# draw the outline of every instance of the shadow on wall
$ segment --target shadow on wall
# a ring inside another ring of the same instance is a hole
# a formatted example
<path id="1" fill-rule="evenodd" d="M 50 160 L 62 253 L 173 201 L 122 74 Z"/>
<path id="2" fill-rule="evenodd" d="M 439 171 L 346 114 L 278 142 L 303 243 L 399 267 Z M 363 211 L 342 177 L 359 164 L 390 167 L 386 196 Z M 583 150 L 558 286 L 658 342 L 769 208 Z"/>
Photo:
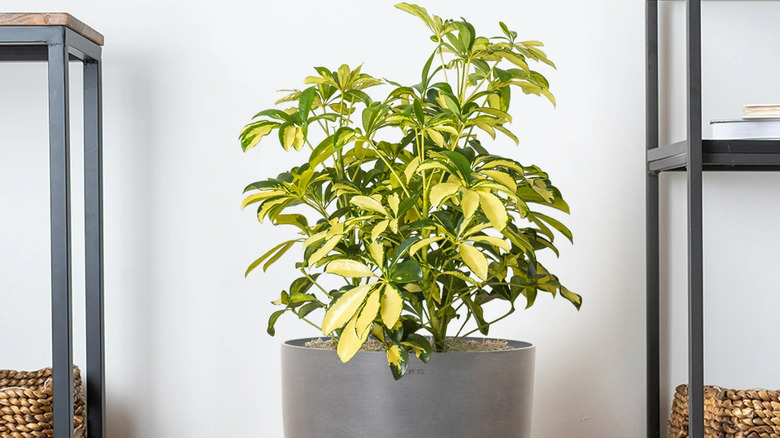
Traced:
<path id="1" fill-rule="evenodd" d="M 153 66 L 158 64 L 146 54 L 135 54 L 127 50 L 106 52 L 103 71 L 104 139 L 104 191 L 106 291 L 106 331 L 107 427 L 113 437 L 122 438 L 149 436 L 149 425 L 139 419 L 148 418 L 147 412 L 154 409 L 154 403 L 138 403 L 156 387 L 150 370 L 154 369 L 155 353 L 158 349 L 155 340 L 154 299 L 151 277 L 153 258 L 151 243 L 155 237 L 152 224 L 154 175 L 153 170 L 156 131 L 158 118 Z M 110 53 L 120 53 L 121 58 L 113 58 Z"/>

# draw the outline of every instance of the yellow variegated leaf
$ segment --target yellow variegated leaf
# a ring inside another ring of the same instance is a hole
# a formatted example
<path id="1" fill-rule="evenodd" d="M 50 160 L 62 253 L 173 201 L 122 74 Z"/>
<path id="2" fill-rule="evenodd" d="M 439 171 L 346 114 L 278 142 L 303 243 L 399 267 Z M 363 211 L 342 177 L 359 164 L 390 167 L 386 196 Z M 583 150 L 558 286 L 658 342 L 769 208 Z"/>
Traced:
<path id="1" fill-rule="evenodd" d="M 482 169 L 489 169 L 497 167 L 505 167 L 516 171 L 521 174 L 524 174 L 524 169 L 516 163 L 509 160 L 497 159 L 496 160 L 492 160 L 482 166 Z"/>
<path id="2" fill-rule="evenodd" d="M 514 64 L 520 67 L 527 72 L 529 71 L 529 68 L 523 57 L 510 51 L 500 51 L 500 55 Z"/>
<path id="3" fill-rule="evenodd" d="M 451 170 L 447 166 L 440 162 L 436 161 L 431 161 L 420 164 L 415 171 L 419 172 L 432 169 L 439 169 L 448 172 Z"/>
<path id="4" fill-rule="evenodd" d="M 460 134 L 457 129 L 451 126 L 447 125 L 438 125 L 433 128 L 434 129 L 438 130 L 436 131 L 441 131 L 449 133 L 455 136 L 457 136 Z"/>
<path id="5" fill-rule="evenodd" d="M 346 363 L 348 361 L 359 351 L 364 341 L 360 339 L 356 332 L 355 327 L 357 317 L 351 319 L 342 332 L 337 348 L 337 353 L 342 362 Z"/>
<path id="6" fill-rule="evenodd" d="M 348 65 L 344 64 L 342 64 L 337 71 L 337 77 L 339 82 L 341 86 L 345 88 L 348 84 L 350 69 Z"/>
<path id="7" fill-rule="evenodd" d="M 422 248 L 431 245 L 429 244 L 439 241 L 445 238 L 441 236 L 437 236 L 435 237 L 431 237 L 423 239 L 415 243 L 410 247 L 409 252 L 410 256 L 414 256 L 415 253 Z"/>
<path id="8" fill-rule="evenodd" d="M 376 240 L 380 234 L 381 234 L 386 230 L 388 226 L 390 221 L 388 220 L 384 220 L 377 223 L 377 224 L 372 230 L 372 231 L 371 235 L 373 240 Z"/>
<path id="9" fill-rule="evenodd" d="M 296 131 L 295 138 L 293 142 L 293 146 L 296 151 L 300 151 L 302 148 L 304 144 L 304 137 L 302 128 L 298 127 L 297 126 Z"/>
<path id="10" fill-rule="evenodd" d="M 331 82 L 327 79 L 322 77 L 310 76 L 309 76 L 304 79 L 304 83 L 309 84 L 322 84 L 327 82 Z"/>
<path id="11" fill-rule="evenodd" d="M 380 313 L 383 323 L 390 328 L 394 326 L 399 320 L 403 307 L 403 299 L 399 291 L 392 285 L 389 284 L 385 286 L 381 299 L 381 306 Z"/>
<path id="12" fill-rule="evenodd" d="M 421 287 L 416 283 L 408 283 L 404 285 L 404 289 L 410 292 L 416 293 L 422 291 Z"/>
<path id="13" fill-rule="evenodd" d="M 496 109 L 490 108 L 486 108 L 482 107 L 478 111 L 491 115 L 498 117 L 501 123 L 505 123 L 506 122 L 511 123 L 512 119 L 511 115 L 503 111 Z"/>
<path id="14" fill-rule="evenodd" d="M 374 240 L 368 244 L 368 248 L 371 255 L 374 260 L 379 267 L 383 266 L 384 258 L 384 254 L 383 245 L 379 240 Z"/>
<path id="15" fill-rule="evenodd" d="M 289 199 L 285 197 L 286 198 L 275 199 L 266 201 L 262 206 L 258 214 L 258 218 L 261 223 L 267 215 L 272 208 L 287 201 Z"/>
<path id="16" fill-rule="evenodd" d="M 380 300 L 381 290 L 377 289 L 368 296 L 365 302 L 365 304 L 359 314 L 355 328 L 359 337 L 364 341 L 368 334 L 372 323 L 379 312 L 380 306 Z"/>
<path id="17" fill-rule="evenodd" d="M 481 173 L 491 178 L 495 181 L 505 186 L 513 192 L 516 192 L 517 188 L 516 182 L 513 177 L 506 173 L 500 171 L 494 170 L 482 170 Z"/>
<path id="18" fill-rule="evenodd" d="M 399 367 L 402 359 L 400 347 L 397 345 L 392 345 L 386 352 L 388 364 L 392 366 Z"/>
<path id="19" fill-rule="evenodd" d="M 368 266 L 358 261 L 347 259 L 341 259 L 337 260 L 334 260 L 329 263 L 326 268 L 326 272 L 332 273 L 346 277 L 374 277 L 375 275 Z"/>
<path id="20" fill-rule="evenodd" d="M 461 186 L 460 184 L 452 183 L 441 183 L 434 186 L 430 189 L 430 201 L 432 205 L 438 207 L 446 197 L 448 197 L 456 193 Z"/>
<path id="21" fill-rule="evenodd" d="M 293 145 L 295 141 L 297 130 L 297 126 L 289 126 L 284 129 L 282 136 L 283 141 L 282 145 L 285 150 L 289 150 Z"/>
<path id="22" fill-rule="evenodd" d="M 547 189 L 547 185 L 543 180 L 539 179 L 534 179 L 531 186 L 535 192 L 541 196 L 547 203 L 552 203 L 554 199 L 554 195 L 551 191 Z"/>
<path id="23" fill-rule="evenodd" d="M 508 242 L 503 239 L 497 237 L 489 236 L 474 236 L 467 239 L 471 241 L 483 243 L 487 243 L 493 246 L 503 249 L 508 252 L 510 251 L 510 246 Z"/>
<path id="24" fill-rule="evenodd" d="M 495 128 L 511 139 L 517 144 L 519 144 L 519 139 L 509 130 L 503 126 L 501 125 L 495 125 Z"/>
<path id="25" fill-rule="evenodd" d="M 368 210 L 374 211 L 388 216 L 387 212 L 378 200 L 367 196 L 356 196 L 350 199 L 350 203 L 359 207 L 363 209 Z"/>
<path id="26" fill-rule="evenodd" d="M 324 245 L 315 251 L 310 257 L 308 261 L 309 266 L 313 266 L 320 260 L 324 257 L 338 244 L 342 237 L 341 235 L 337 235 L 331 237 L 326 241 Z"/>
<path id="27" fill-rule="evenodd" d="M 470 245 L 463 244 L 459 244 L 458 247 L 459 252 L 463 260 L 470 269 L 483 281 L 487 279 L 488 269 L 488 262 L 486 257 L 476 248 Z"/>
<path id="28" fill-rule="evenodd" d="M 492 227 L 501 232 L 505 227 L 508 220 L 508 216 L 505 207 L 499 198 L 488 192 L 480 192 L 479 193 L 481 209 L 490 220 Z"/>
<path id="29" fill-rule="evenodd" d="M 351 289 L 338 298 L 336 302 L 327 310 L 323 319 L 322 328 L 323 334 L 328 335 L 333 331 L 340 328 L 353 318 L 368 294 L 376 284 L 361 285 Z"/>
<path id="30" fill-rule="evenodd" d="M 547 89 L 543 89 L 541 92 L 541 94 L 547 98 L 553 105 L 553 106 L 557 106 L 556 103 L 555 97 Z"/>
<path id="31" fill-rule="evenodd" d="M 485 117 L 476 117 L 473 121 L 477 126 L 488 134 L 493 139 L 495 139 L 495 129 L 486 120 L 494 121 L 494 119 Z"/>
<path id="32" fill-rule="evenodd" d="M 327 238 L 337 235 L 343 235 L 345 231 L 344 229 L 345 223 L 341 222 L 337 222 L 331 221 L 331 227 L 327 230 L 326 235 Z"/>
<path id="33" fill-rule="evenodd" d="M 472 216 L 480 204 L 480 197 L 477 192 L 471 191 L 473 190 L 463 189 L 461 192 L 461 205 L 463 209 L 464 221 L 468 221 Z"/>
<path id="34" fill-rule="evenodd" d="M 338 196 L 345 194 L 354 194 L 361 193 L 356 189 L 354 188 L 344 184 L 343 184 L 338 183 L 333 185 L 333 189 Z"/>
<path id="35" fill-rule="evenodd" d="M 433 129 L 429 129 L 425 131 L 425 132 L 431 140 L 435 143 L 440 147 L 444 148 L 445 145 L 443 136 L 440 133 Z"/>
<path id="36" fill-rule="evenodd" d="M 322 231 L 320 232 L 315 234 L 306 239 L 303 243 L 303 247 L 306 248 L 312 244 L 317 242 L 326 237 L 327 231 Z"/>
<path id="37" fill-rule="evenodd" d="M 276 196 L 284 195 L 288 194 L 286 192 L 277 190 L 269 191 L 254 194 L 247 197 L 242 201 L 241 207 L 242 209 L 251 204 L 262 201 L 269 198 Z"/>
<path id="38" fill-rule="evenodd" d="M 393 212 L 394 216 L 397 216 L 400 202 L 399 197 L 397 194 L 393 193 L 394 194 L 389 195 L 387 200 L 390 207 Z"/>
<path id="39" fill-rule="evenodd" d="M 478 224 L 474 226 L 469 228 L 464 232 L 462 232 L 462 236 L 467 237 L 477 233 L 491 226 L 490 224 L 482 223 Z"/>
<path id="40" fill-rule="evenodd" d="M 389 226 L 391 230 L 395 233 L 398 233 L 398 221 L 397 219 L 393 219 L 389 221 Z"/>
<path id="41" fill-rule="evenodd" d="M 412 160 L 411 160 L 404 170 L 404 174 L 407 182 L 411 180 L 420 162 L 420 157 L 416 157 Z"/>

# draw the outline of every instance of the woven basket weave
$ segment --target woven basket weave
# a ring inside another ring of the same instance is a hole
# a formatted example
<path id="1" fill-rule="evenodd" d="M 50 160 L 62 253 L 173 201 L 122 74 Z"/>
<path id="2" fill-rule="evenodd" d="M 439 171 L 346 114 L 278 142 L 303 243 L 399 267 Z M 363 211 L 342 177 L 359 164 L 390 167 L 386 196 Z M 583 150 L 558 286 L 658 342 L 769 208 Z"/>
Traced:
<path id="1" fill-rule="evenodd" d="M 52 438 L 54 434 L 52 425 L 53 413 L 52 368 L 47 368 L 36 371 L 24 371 L 0 370 L 0 438 Z M 78 367 L 74 367 L 74 438 L 85 438 L 85 397 Z"/>
<path id="2" fill-rule="evenodd" d="M 705 438 L 780 438 L 780 391 L 760 390 L 733 390 L 712 386 L 704 386 L 704 414 Z M 688 436 L 688 394 L 687 385 L 681 385 L 676 388 L 670 420 L 669 438 L 683 438 Z"/>

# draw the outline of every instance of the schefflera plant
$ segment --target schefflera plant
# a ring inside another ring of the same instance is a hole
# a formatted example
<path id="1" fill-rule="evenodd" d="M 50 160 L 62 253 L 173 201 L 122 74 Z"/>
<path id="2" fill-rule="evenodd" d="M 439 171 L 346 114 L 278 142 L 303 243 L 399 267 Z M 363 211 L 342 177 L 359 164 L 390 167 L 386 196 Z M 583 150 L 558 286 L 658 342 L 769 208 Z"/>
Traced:
<path id="1" fill-rule="evenodd" d="M 297 227 L 300 237 L 278 243 L 250 265 L 247 274 L 260 265 L 265 270 L 295 245 L 302 248 L 302 259 L 295 265 L 301 273 L 274 303 L 282 307 L 270 316 L 267 332 L 273 336 L 276 320 L 288 312 L 318 328 L 336 341 L 338 356 L 346 363 L 371 336 L 383 344 L 392 373 L 397 380 L 406 373 L 410 353 L 427 363 L 433 351 L 444 351 L 447 335 L 459 339 L 478 331 L 486 336 L 491 325 L 515 312 L 517 299 L 523 295 L 526 308 L 532 306 L 539 291 L 562 295 L 579 309 L 582 298 L 569 290 L 537 260 L 537 253 L 546 249 L 557 253 L 554 230 L 571 240 L 571 231 L 558 220 L 540 211 L 538 206 L 569 213 L 568 205 L 542 169 L 490 153 L 482 140 L 502 135 L 517 143 L 519 139 L 508 128 L 513 90 L 545 97 L 555 105 L 546 77 L 529 67 L 529 60 L 554 67 L 537 41 L 517 41 L 517 33 L 500 23 L 501 36 L 479 37 L 470 22 L 430 16 L 421 6 L 403 3 L 395 6 L 421 19 L 430 31 L 434 48 L 422 67 L 420 84 L 409 86 L 375 78 L 344 64 L 335 70 L 315 66 L 317 75 L 305 78 L 308 88 L 293 91 L 276 104 L 293 103 L 293 107 L 260 111 L 240 134 L 241 147 L 247 152 L 274 131 L 282 148 L 307 153 L 309 159 L 278 176 L 248 185 L 242 207 L 257 204 L 258 220 Z M 486 321 L 483 306 L 493 301 L 505 304 L 502 316 Z M 387 96 L 377 101 L 366 90 L 384 83 L 392 88 Z M 343 278 L 343 286 L 334 290 L 321 281 L 327 273 Z M 309 316 L 318 309 L 326 310 L 320 325 Z M 457 321 L 458 330 L 452 335 L 450 326 Z"/>

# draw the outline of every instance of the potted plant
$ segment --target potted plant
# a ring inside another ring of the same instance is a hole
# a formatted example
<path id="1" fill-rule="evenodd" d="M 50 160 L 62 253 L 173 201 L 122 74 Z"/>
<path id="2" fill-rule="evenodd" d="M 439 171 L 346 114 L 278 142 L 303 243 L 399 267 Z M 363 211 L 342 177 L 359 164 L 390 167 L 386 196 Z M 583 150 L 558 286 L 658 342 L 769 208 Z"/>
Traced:
<path id="1" fill-rule="evenodd" d="M 295 246 L 303 250 L 296 266 L 301 273 L 274 303 L 282 307 L 269 318 L 268 333 L 273 335 L 277 319 L 288 312 L 307 322 L 335 341 L 336 352 L 304 349 L 302 340 L 287 343 L 283 349 L 284 391 L 286 437 L 337 436 L 403 436 L 406 430 L 419 436 L 511 436 L 528 436 L 530 429 L 530 394 L 533 382 L 533 346 L 510 341 L 507 349 L 487 354 L 458 353 L 434 354 L 476 332 L 487 336 L 490 326 L 515 312 L 519 296 L 529 308 L 540 291 L 561 295 L 580 309 L 581 297 L 567 289 L 537 259 L 538 251 L 557 251 L 554 242 L 556 233 L 572 240 L 570 229 L 541 209 L 568 212 L 568 206 L 542 169 L 491 153 L 484 139 L 502 136 L 519 143 L 508 127 L 513 91 L 542 96 L 555 103 L 545 76 L 529 67 L 530 61 L 554 67 L 537 41 L 518 41 L 516 33 L 500 22 L 500 37 L 481 37 L 466 19 L 445 20 L 414 4 L 400 3 L 396 7 L 420 18 L 430 30 L 433 50 L 421 68 L 420 83 L 409 86 L 369 76 L 359 67 L 315 68 L 317 74 L 306 78 L 307 89 L 295 90 L 277 102 L 291 107 L 260 111 L 240 133 L 241 147 L 247 152 L 273 132 L 284 149 L 305 154 L 303 163 L 276 176 L 248 185 L 242 207 L 257 206 L 258 220 L 296 227 L 301 237 L 279 242 L 250 265 L 246 274 L 261 266 L 265 270 Z M 487 321 L 482 308 L 489 303 L 502 303 L 504 311 L 500 317 Z M 480 397 L 500 403 L 479 413 L 473 409 Z M 498 388 L 483 389 L 487 374 L 503 379 Z M 439 363 L 447 372 L 475 373 L 471 379 L 435 372 Z M 448 400 L 463 404 L 462 396 L 470 398 L 461 416 L 457 407 L 442 405 Z M 368 342 L 381 352 L 356 354 Z M 305 413 L 311 425 L 297 416 L 304 404 L 314 411 Z M 494 424 L 474 426 L 474 413 Z M 522 427 L 506 419 L 506 414 L 520 416 Z M 377 363 L 389 365 L 390 373 L 377 373 Z M 398 401 L 386 402 L 387 394 L 400 391 Z M 515 384 L 525 388 L 507 390 L 505 384 Z M 390 88 L 377 99 L 379 88 Z M 451 392 L 454 385 L 466 395 Z"/>

